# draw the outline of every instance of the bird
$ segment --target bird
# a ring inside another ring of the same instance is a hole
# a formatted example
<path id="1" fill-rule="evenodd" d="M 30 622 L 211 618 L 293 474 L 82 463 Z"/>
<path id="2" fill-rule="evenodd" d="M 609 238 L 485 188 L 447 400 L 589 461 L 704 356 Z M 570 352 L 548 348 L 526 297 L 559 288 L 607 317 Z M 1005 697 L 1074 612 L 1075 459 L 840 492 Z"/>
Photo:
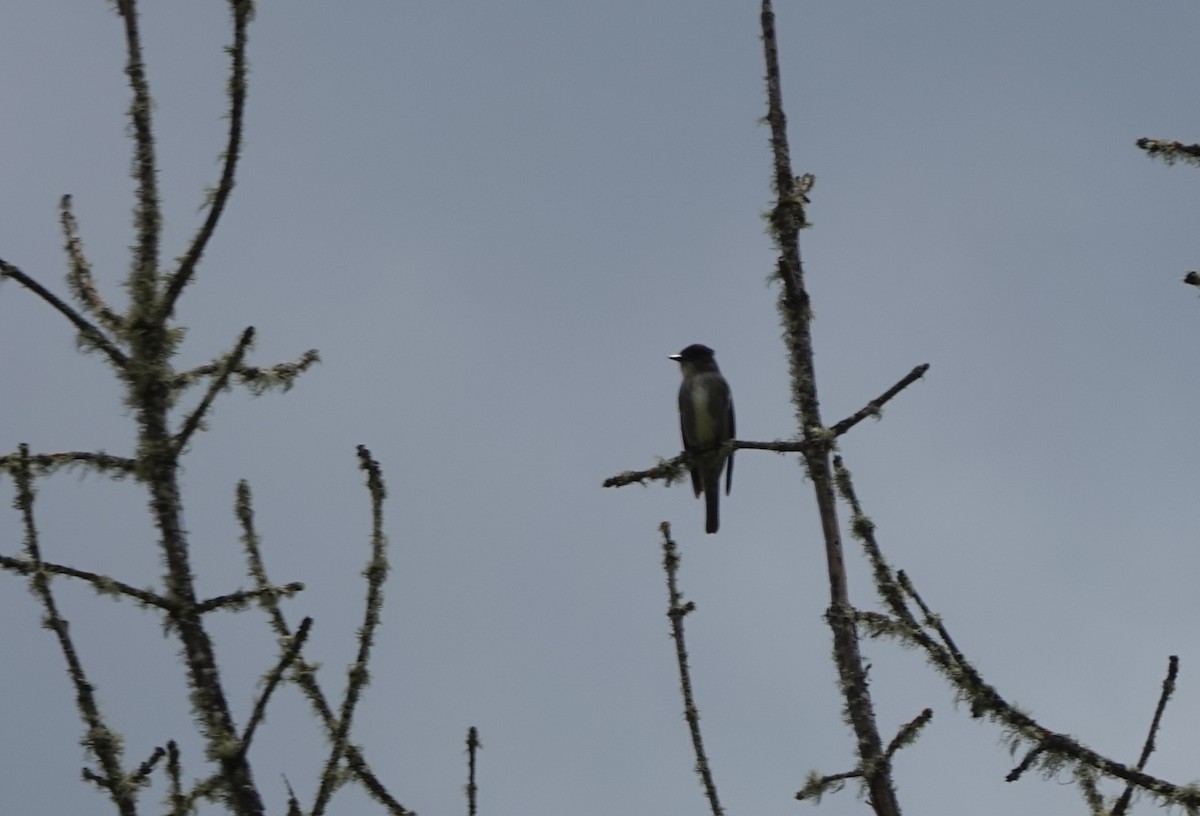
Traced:
<path id="1" fill-rule="evenodd" d="M 682 379 L 678 395 L 678 402 L 684 451 L 691 457 L 688 465 L 695 497 L 704 494 L 706 506 L 706 533 L 717 533 L 719 526 L 719 489 L 722 469 L 726 470 L 725 494 L 729 494 L 732 482 L 733 450 L 725 454 L 725 445 L 735 437 L 734 410 L 730 387 L 717 366 L 713 349 L 697 342 L 668 357 L 680 364 Z"/>

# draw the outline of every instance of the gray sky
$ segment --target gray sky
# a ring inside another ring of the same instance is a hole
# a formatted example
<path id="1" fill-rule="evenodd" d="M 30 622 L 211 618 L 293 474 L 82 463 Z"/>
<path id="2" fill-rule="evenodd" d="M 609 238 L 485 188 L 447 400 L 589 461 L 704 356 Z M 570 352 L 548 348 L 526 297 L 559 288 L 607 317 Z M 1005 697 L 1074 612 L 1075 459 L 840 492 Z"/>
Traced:
<path id="1" fill-rule="evenodd" d="M 694 341 L 712 345 L 734 390 L 742 439 L 771 440 L 795 434 L 762 213 L 771 199 L 756 2 L 283 3 L 266 1 L 251 32 L 251 86 L 244 160 L 228 215 L 178 313 L 189 330 L 180 365 L 200 364 L 228 348 L 247 324 L 259 330 L 254 362 L 270 365 L 316 346 L 325 360 L 285 396 L 226 396 L 186 461 L 187 517 L 202 588 L 213 595 L 246 585 L 231 508 L 236 479 L 250 479 L 273 577 L 308 585 L 289 611 L 317 617 L 310 654 L 335 693 L 354 649 L 369 512 L 353 446 L 366 443 L 385 467 L 393 570 L 370 691 L 360 711 L 358 742 L 401 801 L 425 815 L 464 812 L 465 729 L 481 729 L 481 812 L 495 814 L 703 813 L 676 687 L 656 526 L 670 520 L 680 543 L 696 691 L 719 788 L 731 815 L 809 812 L 791 799 L 810 769 L 839 773 L 854 764 L 831 663 L 823 556 L 811 490 L 793 459 L 746 451 L 717 536 L 703 535 L 703 507 L 685 486 L 601 490 L 604 477 L 679 451 L 672 353 Z M 818 373 L 827 422 L 851 413 L 922 361 L 930 374 L 841 444 L 890 560 L 908 571 L 989 680 L 1047 725 L 1127 762 L 1136 759 L 1170 653 L 1180 655 L 1184 671 L 1149 771 L 1179 783 L 1193 778 L 1200 691 L 1196 637 L 1197 436 L 1199 299 L 1177 280 L 1197 263 L 1200 174 L 1149 162 L 1132 144 L 1140 136 L 1200 139 L 1190 88 L 1200 13 L 1192 2 L 782 3 L 777 11 L 795 167 L 818 175 L 803 252 L 814 302 Z M 53 0 L 0 7 L 0 256 L 65 293 L 56 201 L 71 192 L 102 290 L 121 301 L 132 203 L 119 22 L 106 3 Z M 916 653 L 864 642 L 884 732 L 932 706 L 933 725 L 896 763 L 902 805 L 911 813 L 1084 812 L 1074 788 L 1033 777 L 1008 785 L 1009 758 L 994 727 L 974 722 Z M 101 358 L 77 356 L 67 324 L 10 281 L 0 289 L 0 449 L 129 451 L 134 425 Z M 12 812 L 105 812 L 77 772 L 85 756 L 62 662 L 21 579 L 0 575 L 0 791 Z M 167 259 L 182 252 L 216 172 L 224 125 L 225 4 L 147 4 L 144 25 L 167 209 Z M 146 612 L 55 582 L 131 763 L 189 729 L 174 645 Z M 138 486 L 67 475 L 43 484 L 38 507 L 47 557 L 150 586 L 161 572 Z M 257 751 L 259 781 L 280 813 L 284 773 L 308 804 L 324 747 L 308 712 L 291 689 L 278 697 Z M 275 651 L 260 615 L 214 617 L 231 696 L 243 715 Z M 874 605 L 860 557 L 851 549 L 853 598 Z M 0 512 L 0 552 L 19 551 L 17 517 Z M 821 814 L 864 812 L 850 790 L 823 803 Z M 373 812 L 351 791 L 337 812 Z"/>

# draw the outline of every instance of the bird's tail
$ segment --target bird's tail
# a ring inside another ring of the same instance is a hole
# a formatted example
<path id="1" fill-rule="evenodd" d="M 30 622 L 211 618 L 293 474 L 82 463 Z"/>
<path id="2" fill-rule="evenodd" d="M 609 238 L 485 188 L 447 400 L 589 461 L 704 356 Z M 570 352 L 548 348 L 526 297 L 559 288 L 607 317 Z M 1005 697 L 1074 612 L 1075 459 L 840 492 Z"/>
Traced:
<path id="1" fill-rule="evenodd" d="M 720 469 L 714 474 L 706 474 L 704 489 L 706 508 L 706 532 L 710 534 L 717 532 L 719 527 L 719 505 Z"/>

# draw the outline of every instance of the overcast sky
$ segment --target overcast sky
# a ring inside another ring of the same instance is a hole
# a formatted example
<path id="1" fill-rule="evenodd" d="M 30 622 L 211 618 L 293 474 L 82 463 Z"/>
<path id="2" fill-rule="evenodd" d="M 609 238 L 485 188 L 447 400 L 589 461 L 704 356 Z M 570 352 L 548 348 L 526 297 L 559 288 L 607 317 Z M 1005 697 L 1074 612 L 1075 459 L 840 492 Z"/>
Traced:
<path id="1" fill-rule="evenodd" d="M 307 584 L 288 614 L 317 618 L 309 653 L 330 693 L 339 692 L 361 612 L 370 510 L 353 449 L 365 443 L 384 467 L 393 573 L 357 742 L 403 804 L 427 816 L 464 812 L 465 730 L 479 727 L 482 814 L 701 814 L 669 639 L 657 525 L 669 520 L 680 544 L 696 692 L 719 790 L 730 815 L 810 813 L 792 799 L 808 772 L 839 773 L 855 764 L 822 617 L 829 599 L 812 491 L 794 457 L 744 451 L 718 536 L 703 534 L 703 508 L 685 485 L 602 490 L 604 477 L 678 453 L 677 368 L 666 356 L 695 341 L 711 345 L 734 390 L 741 439 L 775 440 L 796 434 L 762 213 L 771 203 L 757 3 L 708 0 L 477 3 L 262 2 L 253 27 L 245 157 L 227 216 L 178 312 L 189 331 L 178 365 L 198 365 L 227 350 L 246 325 L 259 331 L 253 362 L 271 365 L 317 347 L 324 361 L 285 395 L 226 395 L 185 461 L 186 516 L 202 591 L 215 595 L 246 585 L 232 509 L 235 481 L 249 479 L 272 576 Z M 1200 299 L 1178 279 L 1200 264 L 1200 173 L 1150 162 L 1133 145 L 1138 136 L 1200 141 L 1192 81 L 1200 35 L 1194 2 L 780 2 L 778 28 L 795 169 L 818 176 L 802 250 L 813 299 L 820 397 L 829 424 L 854 411 L 921 362 L 930 373 L 840 445 L 889 559 L 908 572 L 988 680 L 1042 722 L 1124 762 L 1136 760 L 1170 654 L 1182 657 L 1181 682 L 1147 771 L 1181 784 L 1194 778 L 1200 710 L 1198 428 Z M 56 202 L 71 192 L 101 291 L 122 303 L 132 205 L 121 26 L 109 3 L 17 0 L 0 6 L 0 257 L 66 294 Z M 1084 813 L 1065 780 L 1003 782 L 1013 764 L 995 727 L 973 721 L 916 653 L 865 641 L 884 739 L 928 705 L 936 714 L 924 737 L 895 762 L 906 813 Z M 0 783 L 6 813 L 107 813 L 78 771 L 86 759 L 62 659 L 22 578 L 0 575 Z M 102 358 L 77 354 L 68 324 L 10 281 L 0 288 L 0 449 L 131 451 L 134 423 Z M 223 138 L 225 3 L 145 3 L 144 29 L 166 209 L 165 259 L 182 253 L 216 173 Z M 203 775 L 173 643 L 150 614 L 61 579 L 55 583 L 104 705 L 135 764 L 168 739 L 183 739 L 189 776 Z M 150 587 L 162 572 L 139 485 L 64 474 L 42 485 L 37 509 L 46 557 Z M 293 688 L 279 694 L 253 758 L 274 812 L 283 812 L 283 773 L 308 805 L 325 745 L 305 705 Z M 243 718 L 276 651 L 261 613 L 212 617 L 230 697 Z M 876 606 L 860 556 L 848 540 L 855 603 Z M 0 553 L 20 553 L 18 517 L 0 512 Z M 850 789 L 820 805 L 824 815 L 866 811 Z M 354 789 L 336 800 L 339 814 L 375 813 Z"/>

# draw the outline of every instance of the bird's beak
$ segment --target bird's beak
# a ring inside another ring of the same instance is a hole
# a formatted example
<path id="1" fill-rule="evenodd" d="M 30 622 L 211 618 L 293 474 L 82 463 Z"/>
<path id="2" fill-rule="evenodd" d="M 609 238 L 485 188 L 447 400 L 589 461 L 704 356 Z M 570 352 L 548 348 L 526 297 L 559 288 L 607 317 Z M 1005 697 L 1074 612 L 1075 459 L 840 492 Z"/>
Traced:
<path id="1" fill-rule="evenodd" d="M 674 360 L 674 361 L 678 362 L 682 359 L 682 355 L 678 354 L 669 355 L 668 359 Z"/>

